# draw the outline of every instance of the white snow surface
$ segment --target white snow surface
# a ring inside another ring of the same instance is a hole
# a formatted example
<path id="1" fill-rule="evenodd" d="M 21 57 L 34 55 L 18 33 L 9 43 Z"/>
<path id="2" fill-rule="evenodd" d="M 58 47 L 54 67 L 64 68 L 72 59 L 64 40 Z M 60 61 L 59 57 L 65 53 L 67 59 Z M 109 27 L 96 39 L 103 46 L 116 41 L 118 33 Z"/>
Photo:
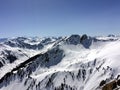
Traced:
<path id="1" fill-rule="evenodd" d="M 115 39 L 111 41 L 108 39 L 111 39 L 113 37 L 98 37 L 99 41 L 95 42 L 92 42 L 91 46 L 89 48 L 85 48 L 82 44 L 73 45 L 69 44 L 64 44 L 66 43 L 62 42 L 59 44 L 59 48 L 64 51 L 64 55 L 65 55 L 59 63 L 55 65 L 48 67 L 43 67 L 39 66 L 30 76 L 32 79 L 36 81 L 35 84 L 32 89 L 28 89 L 29 90 L 54 90 L 53 87 L 49 87 L 49 88 L 46 87 L 46 83 L 53 74 L 55 74 L 55 76 L 53 80 L 54 87 L 58 87 L 62 84 L 60 83 L 64 83 L 64 77 L 65 79 L 65 83 L 70 86 L 77 90 L 101 90 L 101 88 L 99 88 L 99 85 L 102 80 L 104 80 L 109 79 L 113 74 L 113 79 L 117 77 L 120 73 L 120 39 L 116 37 L 112 39 Z M 30 83 L 29 81 L 25 87 L 24 84 L 25 80 L 29 77 L 25 77 L 23 81 L 21 82 L 17 79 L 13 81 L 11 81 L 9 85 L 5 86 L 3 86 L 0 90 L 27 90 L 28 86 L 29 88 Z M 11 64 L 8 64 L 0 68 L 0 78 L 4 76 L 4 74 L 12 69 L 22 62 L 23 62 L 28 58 L 26 57 L 22 58 L 20 58 L 20 59 Z M 39 53 L 45 53 L 49 48 L 49 50 L 53 48 L 54 43 L 47 45 L 44 49 L 37 51 L 34 50 L 32 51 L 25 50 L 23 51 L 29 53 L 30 58 L 31 57 Z M 78 79 L 76 76 L 78 75 L 78 71 L 85 69 L 86 71 L 85 80 L 82 79 L 85 79 L 81 76 L 82 77 Z M 38 85 L 39 82 L 41 82 L 41 85 L 39 89 L 36 89 L 35 85 Z M 71 76 L 70 71 L 73 74 L 74 80 Z M 90 75 L 90 70 L 92 70 L 92 72 Z M 101 40 L 109 40 L 107 41 L 103 41 Z M 4 50 L 0 48 L 0 51 Z M 95 69 L 98 68 L 99 68 L 99 70 Z M 112 70 L 109 69 L 111 68 Z"/>

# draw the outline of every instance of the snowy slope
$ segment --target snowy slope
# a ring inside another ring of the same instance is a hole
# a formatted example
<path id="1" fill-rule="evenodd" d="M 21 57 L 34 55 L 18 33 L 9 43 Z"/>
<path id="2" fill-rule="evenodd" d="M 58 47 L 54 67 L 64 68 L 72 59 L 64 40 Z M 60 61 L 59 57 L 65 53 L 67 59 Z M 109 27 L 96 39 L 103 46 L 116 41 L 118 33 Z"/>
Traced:
<path id="1" fill-rule="evenodd" d="M 41 50 L 32 50 L 38 52 L 32 56 L 31 57 L 31 58 L 19 63 L 17 68 L 13 67 L 15 69 L 11 69 L 11 71 L 7 70 L 5 70 L 9 72 L 5 75 L 1 75 L 0 84 L 0 90 L 52 90 L 102 90 L 102 86 L 100 86 L 101 81 L 105 80 L 107 84 L 108 83 L 113 80 L 115 80 L 120 73 L 120 65 L 119 61 L 120 51 L 120 38 L 118 37 L 110 37 L 112 36 L 106 37 L 89 37 L 86 35 L 81 36 L 77 35 L 72 35 L 69 37 L 61 38 L 57 39 L 53 39 L 53 42 L 48 43 L 44 45 L 43 53 Z M 29 41 L 24 41 L 27 42 Z M 2 70 L 1 73 L 3 72 Z"/>
<path id="2" fill-rule="evenodd" d="M 13 63 L 15 60 L 20 59 L 23 57 L 27 57 L 28 58 L 32 56 L 36 55 L 36 53 L 40 53 L 40 51 L 44 49 L 48 46 L 52 45 L 57 39 L 53 38 L 42 38 L 34 37 L 30 38 L 22 37 L 19 37 L 15 38 L 5 39 L 4 42 L 2 38 L 2 41 L 0 43 L 0 67 L 1 67 L 6 64 L 9 63 Z"/>
<path id="3" fill-rule="evenodd" d="M 16 38 L 5 39 L 3 42 L 3 38 L 0 44 L 0 78 L 4 76 L 7 72 L 9 72 L 14 68 L 20 64 L 24 62 L 31 57 L 32 57 L 40 53 L 46 52 L 49 48 L 51 48 L 54 44 L 55 39 L 51 38 L 50 37 L 48 41 L 48 38 L 41 38 L 35 37 L 29 38 L 20 37 Z M 42 45 L 45 46 L 40 49 L 30 48 L 32 49 L 28 48 L 24 48 L 26 47 L 20 43 L 18 42 L 23 42 L 28 44 L 32 46 L 29 47 L 32 47 L 33 45 L 44 44 Z M 9 45 L 9 41 L 10 43 L 11 41 L 13 46 L 11 46 L 11 42 Z M 20 46 L 24 46 L 25 47 L 18 47 Z"/>

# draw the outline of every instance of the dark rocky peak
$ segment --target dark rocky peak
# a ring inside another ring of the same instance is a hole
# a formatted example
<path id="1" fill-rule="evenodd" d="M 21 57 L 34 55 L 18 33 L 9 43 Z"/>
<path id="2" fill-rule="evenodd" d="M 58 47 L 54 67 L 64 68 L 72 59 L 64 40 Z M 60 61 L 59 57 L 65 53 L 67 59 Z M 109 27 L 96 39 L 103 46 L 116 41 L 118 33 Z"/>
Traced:
<path id="1" fill-rule="evenodd" d="M 83 34 L 80 38 L 80 35 L 74 34 L 76 35 L 72 35 L 66 40 L 68 44 L 74 44 L 72 45 L 82 44 L 85 48 L 89 48 L 92 42 L 92 38 L 88 36 L 85 34 Z"/>
<path id="2" fill-rule="evenodd" d="M 115 35 L 111 34 L 109 34 L 108 37 L 117 37 Z"/>
<path id="3" fill-rule="evenodd" d="M 88 36 L 85 34 L 81 36 L 80 41 L 80 42 L 85 48 L 89 48 L 92 43 L 92 38 Z"/>
<path id="4" fill-rule="evenodd" d="M 67 43 L 75 45 L 80 44 L 80 35 L 74 34 L 75 35 L 71 35 L 67 40 Z"/>
<path id="5" fill-rule="evenodd" d="M 80 42 L 84 42 L 83 41 L 88 39 L 88 36 L 86 34 L 82 35 L 82 37 L 80 38 Z"/>
<path id="6" fill-rule="evenodd" d="M 28 39 L 29 38 L 23 37 L 17 37 L 15 40 L 23 41 Z"/>

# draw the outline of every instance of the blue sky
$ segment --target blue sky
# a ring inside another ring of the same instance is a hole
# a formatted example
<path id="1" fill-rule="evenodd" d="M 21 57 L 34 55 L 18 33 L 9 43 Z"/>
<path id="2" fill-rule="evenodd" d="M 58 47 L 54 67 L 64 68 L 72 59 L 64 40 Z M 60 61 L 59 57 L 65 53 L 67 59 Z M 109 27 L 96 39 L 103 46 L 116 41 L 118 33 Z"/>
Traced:
<path id="1" fill-rule="evenodd" d="M 89 35 L 99 35 L 116 34 L 120 34 L 120 0 L 0 0 L 0 37 L 5 37 L 24 36 L 63 36 L 73 34 L 83 34 L 85 33 Z"/>

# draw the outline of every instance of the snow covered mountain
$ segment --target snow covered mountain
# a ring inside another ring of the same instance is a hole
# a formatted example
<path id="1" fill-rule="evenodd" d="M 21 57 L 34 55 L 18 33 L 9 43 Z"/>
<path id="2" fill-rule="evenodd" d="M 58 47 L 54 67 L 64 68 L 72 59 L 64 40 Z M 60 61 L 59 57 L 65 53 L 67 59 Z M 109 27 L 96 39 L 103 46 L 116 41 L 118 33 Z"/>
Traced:
<path id="1" fill-rule="evenodd" d="M 39 37 L 31 38 L 21 37 L 9 39 L 3 40 L 5 41 L 0 42 L 0 90 L 111 90 L 118 89 L 120 85 L 119 77 L 120 75 L 120 42 L 120 37 L 111 35 L 106 37 L 92 37 L 85 35 L 79 36 L 81 35 L 72 35 L 68 37 L 63 37 L 57 38 L 53 37 L 49 38 L 37 38 Z"/>

